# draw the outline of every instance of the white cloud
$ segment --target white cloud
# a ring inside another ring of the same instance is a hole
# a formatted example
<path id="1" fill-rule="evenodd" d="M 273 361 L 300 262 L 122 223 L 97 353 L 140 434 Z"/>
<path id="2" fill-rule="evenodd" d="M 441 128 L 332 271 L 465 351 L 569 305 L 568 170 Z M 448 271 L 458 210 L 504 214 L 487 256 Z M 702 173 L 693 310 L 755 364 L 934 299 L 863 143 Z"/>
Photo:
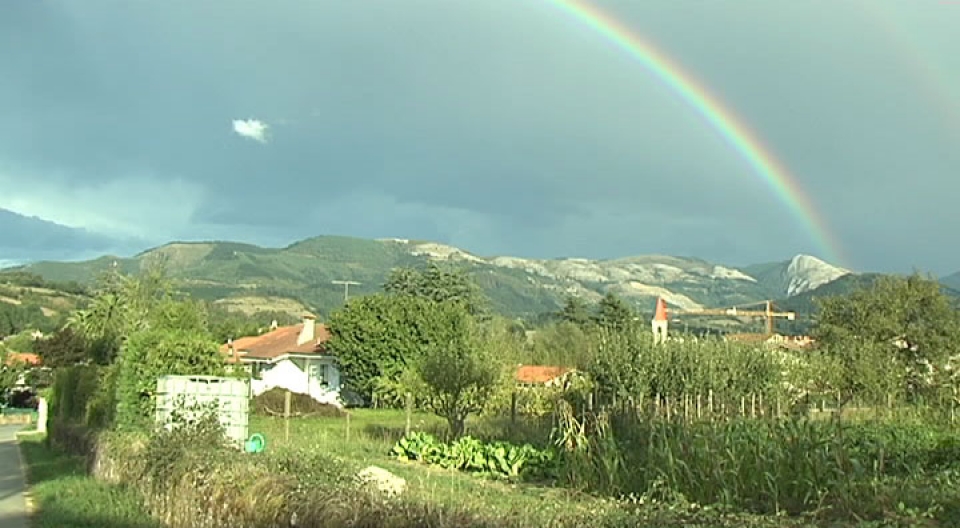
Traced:
<path id="1" fill-rule="evenodd" d="M 239 135 L 263 143 L 267 142 L 266 134 L 269 127 L 267 124 L 255 119 L 250 119 L 246 120 L 233 120 L 233 130 Z"/>

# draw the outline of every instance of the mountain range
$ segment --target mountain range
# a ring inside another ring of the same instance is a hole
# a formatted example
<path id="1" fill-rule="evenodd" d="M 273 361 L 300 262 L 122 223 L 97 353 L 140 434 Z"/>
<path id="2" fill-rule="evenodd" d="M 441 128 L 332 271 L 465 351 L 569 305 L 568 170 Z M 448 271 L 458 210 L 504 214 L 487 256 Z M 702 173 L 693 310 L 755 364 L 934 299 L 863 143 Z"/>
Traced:
<path id="1" fill-rule="evenodd" d="M 235 242 L 174 242 L 128 257 L 105 256 L 81 262 L 39 261 L 14 268 L 34 273 L 50 281 L 92 283 L 100 273 L 113 267 L 132 273 L 153 261 L 162 260 L 167 270 L 185 292 L 239 311 L 278 310 L 298 314 L 306 309 L 325 316 L 344 303 L 345 287 L 332 281 L 353 281 L 348 294 L 361 294 L 379 291 L 391 269 L 402 266 L 423 267 L 433 261 L 465 270 L 489 296 L 493 310 L 512 317 L 534 318 L 557 309 L 568 295 L 576 295 L 592 303 L 608 292 L 615 293 L 637 307 L 641 313 L 652 313 L 656 297 L 663 297 L 672 308 L 685 310 L 746 305 L 769 299 L 776 300 L 777 308 L 797 311 L 801 318 L 812 311 L 814 296 L 831 293 L 842 293 L 875 279 L 878 274 L 858 274 L 807 255 L 797 255 L 788 260 L 735 268 L 688 257 L 650 255 L 601 260 L 575 258 L 553 259 L 530 259 L 504 256 L 482 257 L 451 245 L 403 239 L 364 239 L 334 236 L 320 236 L 300 241 L 283 248 L 269 248 Z M 960 273 L 944 279 L 945 286 L 960 286 Z"/>

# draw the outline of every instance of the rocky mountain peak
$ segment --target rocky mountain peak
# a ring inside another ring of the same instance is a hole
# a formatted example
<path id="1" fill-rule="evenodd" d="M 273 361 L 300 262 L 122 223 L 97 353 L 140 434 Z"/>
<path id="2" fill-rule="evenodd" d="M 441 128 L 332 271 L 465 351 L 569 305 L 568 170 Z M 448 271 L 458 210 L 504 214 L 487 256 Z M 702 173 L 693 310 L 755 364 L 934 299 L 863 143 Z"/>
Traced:
<path id="1" fill-rule="evenodd" d="M 798 254 L 792 258 L 786 269 L 787 289 L 787 295 L 792 296 L 812 290 L 822 285 L 833 281 L 840 277 L 852 273 L 847 269 L 832 265 L 816 257 L 803 254 Z"/>

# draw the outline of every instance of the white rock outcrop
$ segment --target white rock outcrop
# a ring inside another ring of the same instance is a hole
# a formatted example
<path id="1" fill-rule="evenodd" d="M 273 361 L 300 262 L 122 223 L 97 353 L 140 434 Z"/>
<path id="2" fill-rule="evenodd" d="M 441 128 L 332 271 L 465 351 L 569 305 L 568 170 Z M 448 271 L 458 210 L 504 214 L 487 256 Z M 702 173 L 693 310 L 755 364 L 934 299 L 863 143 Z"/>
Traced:
<path id="1" fill-rule="evenodd" d="M 806 292 L 833 281 L 850 273 L 850 271 L 827 263 L 815 257 L 801 254 L 794 257 L 788 266 L 786 272 L 788 280 L 787 295 L 791 296 Z"/>
<path id="2" fill-rule="evenodd" d="M 387 496 L 392 497 L 396 497 L 403 493 L 406 488 L 406 480 L 393 474 L 388 470 L 375 466 L 368 466 L 359 472 L 356 476 L 359 483 L 364 486 L 374 489 Z"/>

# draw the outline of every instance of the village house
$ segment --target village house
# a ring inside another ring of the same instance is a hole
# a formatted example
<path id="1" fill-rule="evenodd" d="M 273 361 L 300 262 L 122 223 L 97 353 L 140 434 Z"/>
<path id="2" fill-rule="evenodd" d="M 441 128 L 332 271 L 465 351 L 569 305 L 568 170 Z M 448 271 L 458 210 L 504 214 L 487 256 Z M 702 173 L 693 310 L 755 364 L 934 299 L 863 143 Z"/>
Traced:
<path id="1" fill-rule="evenodd" d="M 279 327 L 274 322 L 269 331 L 261 335 L 230 340 L 220 348 L 231 365 L 241 365 L 251 376 L 251 392 L 255 396 L 274 388 L 279 388 L 307 395 L 322 403 L 342 406 L 340 374 L 335 356 L 327 352 L 325 345 L 331 335 L 325 325 L 317 324 L 314 315 L 305 315 L 301 324 Z"/>
<path id="2" fill-rule="evenodd" d="M 515 374 L 516 383 L 520 387 L 548 387 L 553 388 L 566 386 L 570 382 L 571 378 L 577 371 L 572 368 L 556 366 L 528 365 L 519 365 Z"/>
<path id="3" fill-rule="evenodd" d="M 770 335 L 755 333 L 740 333 L 738 334 L 729 334 L 723 337 L 726 341 L 747 344 L 753 344 L 762 345 L 773 348 L 779 348 L 791 350 L 800 350 L 810 348 L 815 344 L 815 340 L 808 336 L 792 336 L 777 334 Z"/>

